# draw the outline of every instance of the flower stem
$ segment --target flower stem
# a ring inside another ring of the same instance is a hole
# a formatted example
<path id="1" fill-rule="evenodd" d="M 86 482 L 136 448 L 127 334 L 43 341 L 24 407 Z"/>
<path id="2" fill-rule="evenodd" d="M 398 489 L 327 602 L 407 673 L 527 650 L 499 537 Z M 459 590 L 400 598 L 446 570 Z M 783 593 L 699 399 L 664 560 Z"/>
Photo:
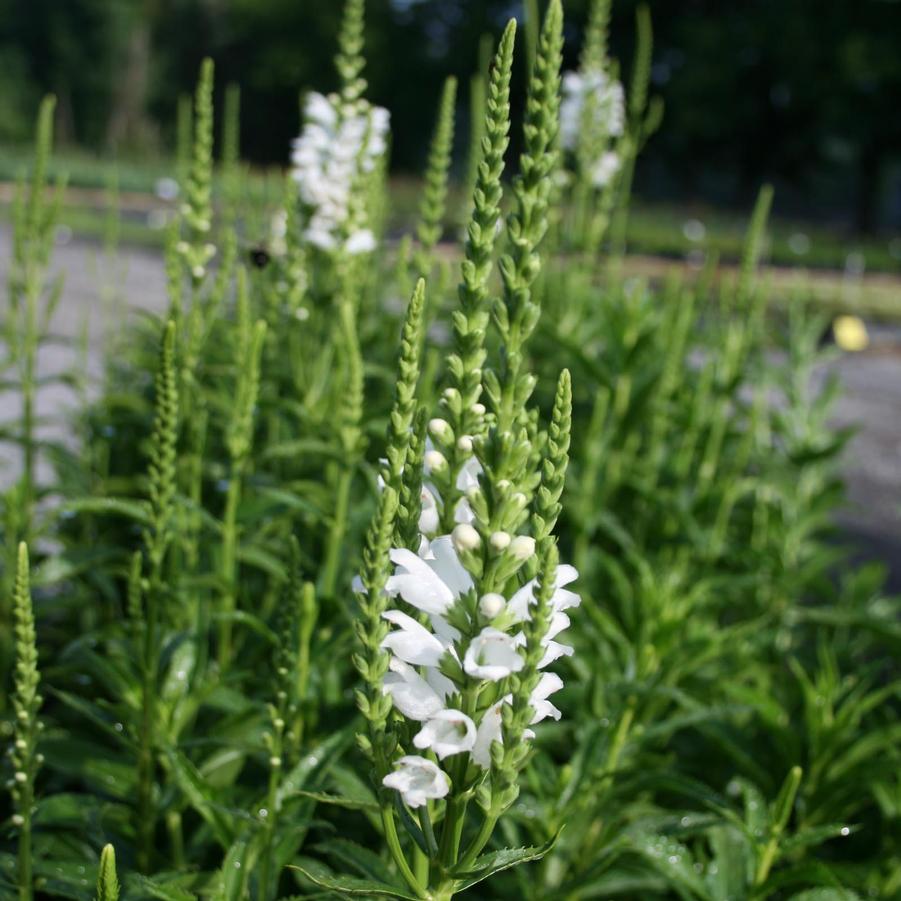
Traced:
<path id="1" fill-rule="evenodd" d="M 343 464 L 337 479 L 335 499 L 335 508 L 327 543 L 320 585 L 320 593 L 325 598 L 332 598 L 335 592 L 339 564 L 343 548 L 343 542 L 346 529 L 353 472 L 349 464 Z"/>
<path id="2" fill-rule="evenodd" d="M 220 667 L 224 670 L 230 661 L 232 650 L 232 624 L 231 615 L 235 608 L 236 578 L 235 568 L 236 564 L 237 530 L 236 521 L 238 504 L 240 500 L 241 482 L 240 473 L 237 466 L 233 465 L 228 487 L 225 509 L 223 516 L 223 528 L 221 572 L 224 593 L 221 612 L 223 616 L 220 622 L 218 656 Z"/>
<path id="3" fill-rule="evenodd" d="M 394 820 L 393 810 L 386 806 L 382 806 L 381 816 L 385 837 L 392 856 L 406 882 L 419 898 L 426 899 L 428 895 L 417 878 L 412 871 L 401 847 Z"/>

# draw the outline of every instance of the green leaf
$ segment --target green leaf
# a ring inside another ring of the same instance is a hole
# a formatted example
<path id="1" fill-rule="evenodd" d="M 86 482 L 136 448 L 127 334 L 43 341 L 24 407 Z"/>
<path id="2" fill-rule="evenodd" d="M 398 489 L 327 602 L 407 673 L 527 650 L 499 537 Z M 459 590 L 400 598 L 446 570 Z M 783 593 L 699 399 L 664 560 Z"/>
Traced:
<path id="1" fill-rule="evenodd" d="M 528 862 L 539 860 L 547 854 L 555 844 L 560 833 L 559 832 L 541 846 L 524 847 L 513 849 L 505 849 L 480 856 L 467 870 L 451 870 L 451 875 L 456 881 L 455 891 L 461 892 L 497 873 Z"/>
<path id="2" fill-rule="evenodd" d="M 338 862 L 348 868 L 356 871 L 364 878 L 397 887 L 397 878 L 386 862 L 373 851 L 351 840 L 340 838 L 333 838 L 315 845 L 315 850 L 320 851 L 332 857 Z"/>
<path id="3" fill-rule="evenodd" d="M 790 901 L 860 901 L 860 896 L 855 892 L 847 889 L 825 888 L 813 888 L 791 896 Z"/>
<path id="4" fill-rule="evenodd" d="M 230 848 L 234 839 L 234 826 L 233 819 L 215 800 L 215 793 L 194 765 L 183 753 L 176 749 L 168 749 L 167 754 L 169 765 L 179 787 L 189 802 L 211 828 L 217 840 L 223 848 Z"/>
<path id="5" fill-rule="evenodd" d="M 322 743 L 309 751 L 291 770 L 282 780 L 277 793 L 278 805 L 313 781 L 335 763 L 349 744 L 355 732 L 355 724 L 351 723 L 346 727 L 334 733 Z"/>
<path id="6" fill-rule="evenodd" d="M 693 856 L 687 847 L 667 836 L 644 833 L 640 833 L 633 838 L 632 847 L 675 888 L 687 889 L 696 897 L 705 901 L 712 901 L 712 897 L 699 874 L 695 871 Z"/>
<path id="7" fill-rule="evenodd" d="M 136 875 L 129 878 L 127 882 L 140 888 L 144 894 L 160 901 L 196 901 L 197 896 L 191 892 L 173 883 L 161 883 L 158 876 L 155 880 L 141 875 Z"/>
<path id="8" fill-rule="evenodd" d="M 298 789 L 291 794 L 294 796 L 300 796 L 325 804 L 353 810 L 372 810 L 377 811 L 380 809 L 377 801 L 348 798 L 323 792 L 313 791 Z"/>
<path id="9" fill-rule="evenodd" d="M 151 524 L 151 513 L 145 501 L 125 498 L 106 498 L 88 497 L 68 501 L 61 509 L 60 513 L 90 513 L 120 515 L 146 526 Z"/>
<path id="10" fill-rule="evenodd" d="M 347 895 L 369 896 L 399 898 L 405 901 L 418 901 L 417 896 L 396 888 L 389 884 L 369 879 L 365 879 L 349 876 L 335 876 L 324 865 L 312 860 L 306 860 L 304 867 L 293 865 L 288 868 L 297 870 L 317 886 Z"/>

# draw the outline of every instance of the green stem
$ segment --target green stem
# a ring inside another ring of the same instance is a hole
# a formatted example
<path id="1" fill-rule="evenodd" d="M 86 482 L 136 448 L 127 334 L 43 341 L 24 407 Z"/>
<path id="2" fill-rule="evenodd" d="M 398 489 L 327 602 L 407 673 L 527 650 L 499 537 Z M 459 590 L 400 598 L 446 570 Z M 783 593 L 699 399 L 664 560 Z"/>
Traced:
<path id="1" fill-rule="evenodd" d="M 472 864 L 484 848 L 492 836 L 494 829 L 499 818 L 498 814 L 490 814 L 485 817 L 479 832 L 473 840 L 460 862 L 460 866 L 465 868 Z"/>
<path id="2" fill-rule="evenodd" d="M 223 671 L 228 667 L 232 653 L 232 624 L 231 615 L 235 610 L 237 530 L 236 520 L 241 490 L 241 477 L 240 466 L 237 461 L 232 461 L 231 476 L 229 480 L 223 523 L 222 555 L 220 575 L 222 580 L 223 593 L 219 633 L 218 660 Z"/>
<path id="3" fill-rule="evenodd" d="M 351 484 L 353 476 L 353 470 L 349 463 L 343 463 L 338 476 L 335 497 L 335 508 L 328 536 L 320 584 L 321 595 L 326 598 L 334 597 L 347 523 Z"/>
<path id="4" fill-rule="evenodd" d="M 259 894 L 260 901 L 267 901 L 270 896 L 270 883 L 272 879 L 272 865 L 273 841 L 275 836 L 277 817 L 277 794 L 281 767 L 271 766 L 266 803 L 266 837 L 262 860 Z M 281 760 L 281 741 L 271 755 Z M 277 887 L 278 877 L 276 873 L 275 881 Z"/>
<path id="5" fill-rule="evenodd" d="M 19 901 L 32 901 L 33 893 L 32 858 L 32 834 L 31 811 L 33 804 L 33 790 L 29 781 L 28 787 L 24 793 L 20 814 L 24 820 L 19 830 L 18 851 L 18 893 Z"/>
<path id="6" fill-rule="evenodd" d="M 385 837 L 391 854 L 405 880 L 409 886 L 420 899 L 427 899 L 428 895 L 411 869 L 401 847 L 394 820 L 393 811 L 384 805 L 381 810 L 381 816 Z"/>

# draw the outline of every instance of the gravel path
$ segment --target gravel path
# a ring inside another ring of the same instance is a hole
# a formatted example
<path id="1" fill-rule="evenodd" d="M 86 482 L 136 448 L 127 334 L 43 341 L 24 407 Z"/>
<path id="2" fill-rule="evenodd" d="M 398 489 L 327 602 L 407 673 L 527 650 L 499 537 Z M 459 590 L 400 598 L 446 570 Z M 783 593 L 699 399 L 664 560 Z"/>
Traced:
<path id="1" fill-rule="evenodd" d="M 883 559 L 890 564 L 892 588 L 901 590 L 901 328 L 871 326 L 871 345 L 867 352 L 843 355 L 827 367 L 839 376 L 844 389 L 835 409 L 836 425 L 851 426 L 859 430 L 845 451 L 844 472 L 847 484 L 848 506 L 840 515 L 840 521 L 859 548 L 859 557 Z M 94 376 L 98 375 L 100 355 L 96 352 L 106 336 L 122 329 L 138 310 L 161 311 L 165 299 L 165 278 L 161 259 L 156 252 L 124 248 L 114 270 L 95 244 L 74 241 L 54 249 L 54 270 L 65 278 L 63 296 L 53 320 L 53 333 L 65 341 L 47 346 L 39 362 L 42 374 L 58 373 L 71 367 L 78 357 L 70 341 L 82 334 L 87 320 L 89 339 L 88 370 Z M 72 389 L 54 383 L 39 391 L 38 415 L 59 418 L 60 412 L 77 404 L 80 399 Z M 7 448 L 0 451 L 0 487 L 9 482 L 18 464 Z M 15 394 L 0 392 L 0 422 L 18 415 L 18 403 Z M 8 228 L 0 228 L 0 279 L 5 282 L 10 253 Z M 41 436 L 50 439 L 66 439 L 60 424 L 42 426 Z"/>

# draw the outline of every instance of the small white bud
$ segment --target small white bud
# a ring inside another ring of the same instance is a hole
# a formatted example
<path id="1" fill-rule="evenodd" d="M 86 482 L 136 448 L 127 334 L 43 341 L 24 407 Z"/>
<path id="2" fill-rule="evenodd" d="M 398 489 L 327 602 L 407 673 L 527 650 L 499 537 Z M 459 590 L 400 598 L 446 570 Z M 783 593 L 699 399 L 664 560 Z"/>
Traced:
<path id="1" fill-rule="evenodd" d="M 281 718 L 276 718 L 273 722 L 274 727 L 278 730 L 284 729 L 285 725 L 285 721 Z"/>
<path id="2" fill-rule="evenodd" d="M 477 402 L 472 405 L 471 410 L 474 414 L 480 416 L 484 416 L 486 412 L 486 407 L 481 403 Z"/>
<path id="3" fill-rule="evenodd" d="M 429 471 L 433 471 L 437 472 L 443 470 L 447 465 L 447 461 L 441 452 L 436 450 L 430 450 L 425 453 L 424 458 L 424 462 Z"/>
<path id="4" fill-rule="evenodd" d="M 185 254 L 190 250 L 189 246 L 187 242 L 183 240 L 177 242 L 176 247 L 177 252 L 181 254 Z"/>
<path id="5" fill-rule="evenodd" d="M 518 560 L 526 560 L 532 557 L 535 552 L 535 539 L 529 536 L 522 535 L 514 537 L 510 545 L 510 551 L 514 558 Z"/>
<path id="6" fill-rule="evenodd" d="M 14 826 L 19 827 L 24 826 L 25 820 L 23 816 L 19 814 L 15 814 L 11 817 L 11 821 Z"/>
<path id="7" fill-rule="evenodd" d="M 441 418 L 432 418 L 428 424 L 428 430 L 430 434 L 437 438 L 440 438 L 446 434 L 450 428 L 449 422 Z"/>
<path id="8" fill-rule="evenodd" d="M 192 269 L 192 274 L 194 278 L 199 279 L 203 277 L 205 273 L 205 268 L 201 265 L 195 265 Z"/>
<path id="9" fill-rule="evenodd" d="M 23 771 L 17 771 L 14 775 L 15 781 L 21 784 L 27 782 L 27 774 Z"/>
<path id="10" fill-rule="evenodd" d="M 488 619 L 494 619 L 504 610 L 506 603 L 505 599 L 501 594 L 492 592 L 482 596 L 479 601 L 479 610 L 482 615 Z"/>
<path id="11" fill-rule="evenodd" d="M 459 392 L 454 388 L 450 387 L 443 390 L 443 396 L 445 400 L 449 401 L 453 400 L 459 396 Z"/>
<path id="12" fill-rule="evenodd" d="M 510 546 L 512 539 L 511 535 L 507 532 L 503 531 L 496 531 L 491 534 L 489 541 L 492 547 L 496 550 L 501 551 Z"/>
<path id="13" fill-rule="evenodd" d="M 479 546 L 480 542 L 480 536 L 474 527 L 465 523 L 461 523 L 456 526 L 452 533 L 452 539 L 455 549 L 459 552 L 473 550 Z"/>
<path id="14" fill-rule="evenodd" d="M 471 453 L 473 449 L 473 439 L 467 435 L 462 435 L 457 441 L 456 445 L 458 450 L 464 453 Z"/>
<path id="15" fill-rule="evenodd" d="M 24 739 L 20 738 L 15 741 L 15 747 L 20 750 L 24 750 L 27 749 L 27 743 Z"/>
<path id="16" fill-rule="evenodd" d="M 525 494 L 521 492 L 516 492 L 512 497 L 512 499 L 518 506 L 523 507 L 526 505 L 528 500 Z"/>
<path id="17" fill-rule="evenodd" d="M 465 496 L 471 501 L 475 500 L 481 493 L 481 489 L 479 485 L 472 485 L 465 490 Z"/>
<path id="18" fill-rule="evenodd" d="M 280 768 L 282 764 L 281 758 L 276 756 L 272 756 L 269 761 L 271 767 L 276 768 Z"/>
<path id="19" fill-rule="evenodd" d="M 511 482 L 507 479 L 500 479 L 497 483 L 496 487 L 501 491 L 504 492 L 511 487 Z"/>

